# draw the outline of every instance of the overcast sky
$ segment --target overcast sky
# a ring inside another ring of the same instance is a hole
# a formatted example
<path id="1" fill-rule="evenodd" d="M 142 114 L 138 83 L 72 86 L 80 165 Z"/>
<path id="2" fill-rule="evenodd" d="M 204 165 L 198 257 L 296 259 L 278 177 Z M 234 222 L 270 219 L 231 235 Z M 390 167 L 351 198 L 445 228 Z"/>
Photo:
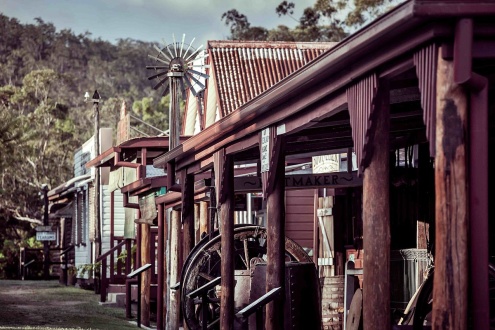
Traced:
<path id="1" fill-rule="evenodd" d="M 293 26 L 297 23 L 289 17 L 279 17 L 275 12 L 275 8 L 283 0 L 123 0 L 0 0 L 0 12 L 7 16 L 16 18 L 22 23 L 34 23 L 34 17 L 41 17 L 44 21 L 53 23 L 58 31 L 67 27 L 77 34 L 88 31 L 92 33 L 93 38 L 100 38 L 114 43 L 118 39 L 130 38 L 145 41 L 160 42 L 163 38 L 170 44 L 173 33 L 178 41 L 182 38 L 182 34 L 186 34 L 186 43 L 196 38 L 193 45 L 197 48 L 200 44 L 206 45 L 206 41 L 224 39 L 229 35 L 229 29 L 221 20 L 221 15 L 228 10 L 235 8 L 241 13 L 247 16 L 252 26 L 260 26 L 271 28 L 281 24 Z M 297 0 L 294 16 L 299 19 L 304 8 L 312 5 L 316 0 Z"/>

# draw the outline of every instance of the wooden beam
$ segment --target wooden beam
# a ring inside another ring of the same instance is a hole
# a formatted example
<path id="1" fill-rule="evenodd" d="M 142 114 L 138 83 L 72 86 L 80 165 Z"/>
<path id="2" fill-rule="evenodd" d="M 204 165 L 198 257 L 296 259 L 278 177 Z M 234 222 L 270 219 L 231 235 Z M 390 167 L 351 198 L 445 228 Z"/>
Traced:
<path id="1" fill-rule="evenodd" d="M 150 297 L 151 275 L 151 269 L 149 269 L 141 274 L 141 323 L 145 326 L 150 327 Z M 151 233 L 149 224 L 140 224 L 141 230 L 141 265 L 151 263 L 151 258 L 150 251 L 151 247 L 150 240 Z M 154 249 L 154 243 L 153 246 Z"/>
<path id="2" fill-rule="evenodd" d="M 151 268 L 142 273 L 141 280 L 141 323 L 145 326 L 150 326 L 150 306 L 151 294 L 150 290 L 151 284 Z M 140 224 L 141 228 L 141 265 L 151 264 L 151 229 L 149 224 Z M 144 146 L 141 150 L 141 166 L 137 170 L 139 179 L 146 177 L 146 166 L 147 150 Z M 153 241 L 153 250 L 155 245 Z M 152 206 L 156 208 L 156 205 Z"/>
<path id="3" fill-rule="evenodd" d="M 180 212 L 173 210 L 171 213 L 171 219 L 170 224 L 171 228 L 170 237 L 170 271 L 169 280 L 170 286 L 174 286 L 180 279 L 179 266 L 180 255 L 179 251 L 180 241 L 179 243 L 181 226 L 180 216 Z M 179 329 L 180 311 L 180 290 L 175 290 L 169 289 L 170 304 L 168 309 L 167 322 L 167 329 Z"/>
<path id="4" fill-rule="evenodd" d="M 225 149 L 222 149 L 214 154 L 215 164 L 215 186 L 217 190 L 217 197 L 219 212 L 221 240 L 221 285 L 220 314 L 220 329 L 232 329 L 234 321 L 234 203 L 233 180 L 233 163 L 231 157 L 226 155 Z"/>
<path id="5" fill-rule="evenodd" d="M 199 228 L 200 234 L 200 238 L 203 233 L 208 233 L 208 203 L 203 201 L 202 200 L 199 204 L 200 206 L 200 211 L 199 209 L 200 217 L 200 221 L 199 219 L 200 225 L 200 230 Z"/>
<path id="6" fill-rule="evenodd" d="M 293 117 L 284 120 L 287 134 L 294 134 L 304 129 L 312 127 L 324 118 L 327 118 L 335 115 L 341 111 L 345 110 L 347 102 L 347 94 L 342 92 L 334 94 L 325 102 L 319 102 L 315 105 L 311 105 L 306 111 L 299 112 Z"/>
<path id="7" fill-rule="evenodd" d="M 363 280 L 365 284 L 363 290 L 363 321 L 364 329 L 390 329 L 390 225 L 389 202 L 389 128 L 390 124 L 389 115 L 389 90 L 385 81 L 380 88 L 374 113 L 374 125 L 370 125 L 368 131 L 362 133 L 370 137 L 371 154 L 369 154 L 369 166 L 364 168 L 363 193 L 363 225 L 364 269 Z"/>
<path id="8" fill-rule="evenodd" d="M 259 143 L 259 139 L 257 135 L 258 134 L 254 134 L 249 137 L 242 139 L 239 141 L 230 145 L 230 146 L 226 147 L 226 153 L 229 154 L 234 154 L 251 148 L 255 146 Z"/>
<path id="9" fill-rule="evenodd" d="M 167 226 L 164 209 L 165 208 L 164 204 L 158 204 L 158 232 L 157 265 L 158 270 L 157 279 L 157 319 L 156 324 L 157 330 L 161 330 L 165 329 L 164 318 L 166 315 L 167 308 L 165 302 L 167 294 L 167 282 L 165 274 L 167 273 L 167 265 L 165 255 L 166 252 L 165 245 L 167 234 Z"/>
<path id="10" fill-rule="evenodd" d="M 475 29 L 473 18 L 462 18 L 456 22 L 454 45 L 454 82 L 464 87 L 469 101 L 469 130 L 469 148 L 468 184 L 469 190 L 469 219 L 470 245 L 468 249 L 470 253 L 470 319 L 472 320 L 468 326 L 474 329 L 484 329 L 490 327 L 490 305 L 489 272 L 487 260 L 489 260 L 489 189 L 488 185 L 489 167 L 489 132 L 488 87 L 489 83 L 487 78 L 472 71 L 473 59 L 480 48 L 487 50 L 492 46 L 491 52 L 492 56 L 485 54 L 489 57 L 494 57 L 493 42 L 489 45 L 484 45 L 477 44 L 473 34 L 479 31 L 479 26 Z M 444 59 L 445 52 L 441 51 Z"/>
<path id="11" fill-rule="evenodd" d="M 268 150 L 260 150 L 261 155 L 265 154 L 268 158 L 269 167 L 267 172 L 261 172 L 264 195 L 267 201 L 267 259 L 266 282 L 266 292 L 279 287 L 285 292 L 285 182 L 284 174 L 285 168 L 285 158 L 282 146 L 282 136 L 277 136 L 275 127 L 269 128 L 269 135 L 264 137 L 260 133 L 260 147 Z M 271 302 L 266 305 L 266 310 L 265 329 L 272 330 L 280 328 L 280 325 L 284 324 L 284 298 L 282 297 Z"/>
<path id="12" fill-rule="evenodd" d="M 466 159 L 467 155 L 466 141 L 467 119 L 467 99 L 465 90 L 454 82 L 454 66 L 452 62 L 446 61 L 439 55 L 438 60 L 437 83 L 436 132 L 435 183 L 436 208 L 435 213 L 436 222 L 435 227 L 436 232 L 435 249 L 435 271 L 433 295 L 433 328 L 440 329 L 467 329 L 468 293 L 468 280 L 469 276 L 468 259 L 468 200 Z"/>
<path id="13" fill-rule="evenodd" d="M 194 175 L 187 174 L 187 170 L 185 169 L 181 171 L 182 197 L 182 212 L 183 234 L 183 256 L 184 262 L 188 256 L 194 245 L 195 238 L 194 237 Z"/>
<path id="14" fill-rule="evenodd" d="M 200 231 L 200 207 L 199 203 L 194 203 L 194 245 L 198 243 L 200 239 L 201 232 Z"/>
<path id="15" fill-rule="evenodd" d="M 175 185 L 175 162 L 173 161 L 171 161 L 166 164 L 167 182 L 167 190 L 168 190 Z"/>

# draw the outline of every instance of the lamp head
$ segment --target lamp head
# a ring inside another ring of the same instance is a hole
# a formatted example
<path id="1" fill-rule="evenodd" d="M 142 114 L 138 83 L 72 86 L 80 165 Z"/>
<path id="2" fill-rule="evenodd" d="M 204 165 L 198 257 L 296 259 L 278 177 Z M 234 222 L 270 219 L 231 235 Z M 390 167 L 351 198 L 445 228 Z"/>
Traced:
<path id="1" fill-rule="evenodd" d="M 100 96 L 98 92 L 97 91 L 96 89 L 92 97 L 93 104 L 94 103 L 99 103 L 100 101 Z"/>

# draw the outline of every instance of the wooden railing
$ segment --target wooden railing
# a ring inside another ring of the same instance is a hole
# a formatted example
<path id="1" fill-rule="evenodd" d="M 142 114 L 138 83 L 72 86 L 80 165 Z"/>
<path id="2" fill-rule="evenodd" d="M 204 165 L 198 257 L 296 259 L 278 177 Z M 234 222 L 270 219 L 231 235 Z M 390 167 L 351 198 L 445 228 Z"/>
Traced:
<path id="1" fill-rule="evenodd" d="M 107 294 L 108 287 L 110 283 L 115 283 L 121 279 L 124 284 L 125 279 L 125 275 L 131 272 L 132 264 L 132 255 L 131 251 L 132 243 L 132 239 L 123 239 L 116 245 L 96 259 L 96 263 L 101 262 L 100 285 L 100 301 L 105 303 Z M 115 253 L 119 256 L 123 251 L 124 245 L 127 252 L 125 260 L 125 270 L 121 259 L 117 259 L 115 268 Z M 110 265 L 110 277 L 107 279 L 107 266 Z M 108 258 L 110 258 L 110 262 L 108 262 Z"/>
<path id="2" fill-rule="evenodd" d="M 141 291 L 141 274 L 148 269 L 153 265 L 148 263 L 137 269 L 131 273 L 127 275 L 126 288 L 126 315 L 129 319 L 131 316 L 131 306 L 130 308 L 131 302 L 131 283 L 137 283 L 137 305 L 138 303 L 137 312 L 137 326 L 140 327 L 141 323 L 141 297 L 140 299 Z M 133 279 L 137 276 L 137 280 Z"/>
<path id="3" fill-rule="evenodd" d="M 69 258 L 68 253 L 72 250 L 74 249 L 74 245 L 71 245 L 68 247 L 60 253 L 60 257 L 64 256 L 63 257 L 63 278 L 65 286 L 69 285 L 68 284 L 68 264 Z"/>
<path id="4" fill-rule="evenodd" d="M 20 247 L 20 254 L 19 275 L 22 280 L 28 277 L 28 270 L 34 268 L 38 267 L 42 263 L 41 259 L 43 258 L 43 248 L 30 248 Z M 71 245 L 65 249 L 59 248 L 49 248 L 48 263 L 50 265 L 60 265 L 64 275 L 68 265 L 68 256 L 65 254 L 75 247 Z M 64 260 L 60 261 L 62 256 L 64 256 Z M 30 258 L 29 262 L 25 261 Z M 53 259 L 59 261 L 52 261 Z M 60 274 L 56 272 L 56 275 Z"/>
<path id="5" fill-rule="evenodd" d="M 264 295 L 251 303 L 240 311 L 236 313 L 236 317 L 240 319 L 247 319 L 251 314 L 256 313 L 256 329 L 258 330 L 263 329 L 263 308 L 269 303 L 276 299 L 282 295 L 282 287 L 277 287 L 268 292 Z"/>
<path id="6" fill-rule="evenodd" d="M 199 288 L 187 294 L 187 298 L 188 297 L 192 299 L 196 298 L 200 298 L 201 303 L 202 317 L 202 330 L 206 330 L 211 328 L 219 322 L 219 318 L 215 320 L 213 320 L 209 325 L 207 321 L 210 308 L 209 310 L 208 306 L 211 302 L 208 296 L 208 292 L 213 289 L 218 285 L 219 285 L 221 281 L 221 277 L 217 277 Z"/>
<path id="7" fill-rule="evenodd" d="M 114 237 L 114 241 L 119 242 L 109 250 L 96 259 L 96 262 L 101 262 L 100 287 L 100 301 L 105 303 L 108 290 L 109 284 L 127 284 L 126 277 L 132 270 L 132 253 L 130 253 L 132 244 L 132 239 L 125 239 L 122 237 Z M 157 245 L 158 227 L 151 227 L 150 247 L 149 245 L 150 252 L 151 284 L 156 286 L 158 277 L 157 275 L 156 262 L 157 254 Z M 125 268 L 122 259 L 114 257 L 120 255 L 124 250 L 128 251 L 125 261 Z M 110 270 L 108 277 L 107 275 L 108 265 Z M 140 266 L 134 264 L 134 268 Z"/>

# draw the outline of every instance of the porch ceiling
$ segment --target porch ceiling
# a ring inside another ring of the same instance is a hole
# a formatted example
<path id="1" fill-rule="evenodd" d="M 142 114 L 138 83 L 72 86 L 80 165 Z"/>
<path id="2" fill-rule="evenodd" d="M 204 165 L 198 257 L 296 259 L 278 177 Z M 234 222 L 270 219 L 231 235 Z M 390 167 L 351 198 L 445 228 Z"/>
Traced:
<path id="1" fill-rule="evenodd" d="M 116 155 L 121 154 L 121 160 L 127 161 L 140 160 L 141 156 L 141 149 L 147 149 L 147 163 L 151 164 L 153 159 L 160 156 L 168 151 L 168 145 L 169 141 L 168 137 L 156 137 L 141 137 L 128 140 L 122 143 L 118 146 L 113 147 L 106 150 L 86 164 L 86 168 L 95 167 L 111 167 L 115 166 L 115 159 Z M 180 140 L 182 142 L 186 141 L 189 137 L 181 135 Z"/>

